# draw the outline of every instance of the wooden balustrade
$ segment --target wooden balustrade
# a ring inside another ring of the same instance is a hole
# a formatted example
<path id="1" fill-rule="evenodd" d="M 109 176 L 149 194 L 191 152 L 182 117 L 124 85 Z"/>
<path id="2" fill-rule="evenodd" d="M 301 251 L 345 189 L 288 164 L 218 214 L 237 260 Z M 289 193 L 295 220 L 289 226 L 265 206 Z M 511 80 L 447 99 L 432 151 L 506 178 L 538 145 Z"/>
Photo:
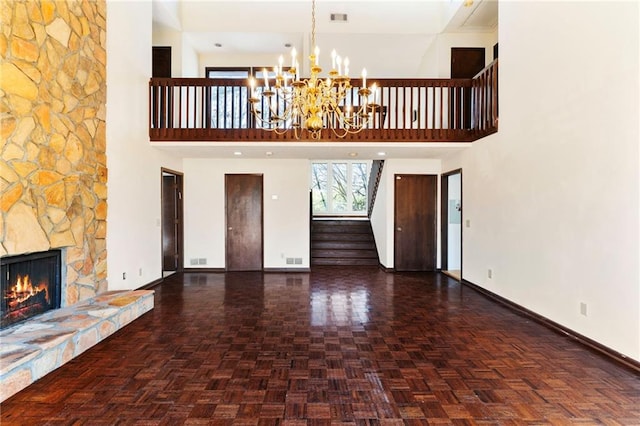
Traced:
<path id="1" fill-rule="evenodd" d="M 322 131 L 321 141 L 372 142 L 464 142 L 473 141 L 497 131 L 498 113 L 498 71 L 497 59 L 472 79 L 369 79 L 368 83 L 377 83 L 379 88 L 376 103 L 380 105 L 365 129 L 358 133 L 338 139 L 329 128 Z M 248 100 L 248 90 L 245 80 L 197 78 L 151 78 L 150 83 L 149 101 L 150 141 L 297 141 L 293 131 L 280 134 L 260 128 L 253 117 Z M 351 84 L 356 87 L 349 95 L 351 104 L 357 104 L 357 88 L 361 81 L 353 78 Z M 301 132 L 301 140 L 309 140 L 308 132 Z"/>

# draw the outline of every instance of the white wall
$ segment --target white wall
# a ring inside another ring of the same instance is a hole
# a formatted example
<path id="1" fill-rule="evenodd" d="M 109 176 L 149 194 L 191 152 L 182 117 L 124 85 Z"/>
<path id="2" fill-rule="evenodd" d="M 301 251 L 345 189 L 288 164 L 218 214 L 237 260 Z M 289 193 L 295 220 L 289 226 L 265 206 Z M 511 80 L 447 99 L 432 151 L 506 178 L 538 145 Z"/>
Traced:
<path id="1" fill-rule="evenodd" d="M 205 67 L 241 67 L 264 66 L 273 68 L 278 62 L 279 54 L 263 53 L 235 54 L 229 53 L 225 54 L 207 53 L 201 53 L 198 55 L 199 65 L 199 77 L 205 77 Z M 283 56 L 288 59 L 287 50 L 283 47 Z"/>
<path id="2" fill-rule="evenodd" d="M 107 6 L 107 135 L 108 195 L 107 240 L 108 260 L 108 281 L 110 290 L 137 288 L 161 277 L 160 186 L 161 177 L 160 170 L 163 166 L 179 170 L 182 163 L 150 147 L 148 133 L 148 82 L 151 75 L 151 2 L 123 1 L 119 2 L 108 1 Z"/>
<path id="3" fill-rule="evenodd" d="M 441 160 L 425 159 L 387 159 L 385 162 L 371 219 L 372 226 L 377 245 L 380 263 L 387 268 L 394 268 L 394 200 L 395 194 L 394 174 L 431 174 L 440 175 L 441 169 Z M 436 206 L 438 217 L 437 229 L 440 229 L 439 219 L 440 203 L 440 186 L 438 182 L 438 193 Z M 438 234 L 437 247 L 437 264 L 440 265 L 440 238 Z"/>
<path id="4" fill-rule="evenodd" d="M 448 78 L 450 74 L 451 47 L 485 47 L 485 62 L 487 66 L 493 59 L 493 47 L 497 41 L 497 31 L 492 33 L 449 33 L 434 35 L 374 36 L 379 42 L 368 44 L 355 44 L 351 46 L 340 46 L 338 53 L 350 57 L 351 67 L 350 75 L 354 78 L 360 78 L 362 68 L 366 68 L 370 78 Z M 274 67 L 280 54 L 289 59 L 289 50 L 284 48 L 280 53 L 200 53 L 199 58 L 199 73 L 203 78 L 205 67 L 216 67 L 233 66 L 240 67 L 261 66 Z M 327 52 L 321 54 L 321 65 L 326 71 L 330 66 L 330 46 L 339 46 L 338 42 L 340 35 L 324 35 L 317 41 Z M 307 54 L 299 52 L 298 56 L 303 76 L 309 75 L 309 66 L 307 62 Z M 422 57 L 406 52 L 424 52 Z M 366 39 L 368 35 L 358 35 Z M 373 60 L 372 58 L 382 58 L 382 60 Z M 404 46 L 401 50 L 396 46 Z"/>
<path id="5" fill-rule="evenodd" d="M 443 170 L 463 168 L 464 205 L 463 222 L 470 220 L 470 228 L 464 228 L 463 278 L 474 283 L 636 360 L 640 360 L 639 146 L 639 6 L 637 2 L 500 2 L 500 129 L 497 134 L 474 143 L 473 147 L 443 164 Z M 587 304 L 587 316 L 580 314 L 580 303 Z M 493 279 L 487 277 L 487 268 L 493 268 Z"/>
<path id="6" fill-rule="evenodd" d="M 182 64 L 184 55 L 183 54 L 182 32 L 176 29 L 160 25 L 155 22 L 152 26 L 152 46 L 171 46 L 171 75 L 175 78 L 183 76 Z"/>
<path id="7" fill-rule="evenodd" d="M 204 68 L 199 69 L 198 54 L 193 48 L 189 39 L 183 32 L 177 29 L 162 25 L 157 23 L 153 23 L 152 38 L 153 46 L 171 46 L 172 62 L 172 77 L 177 78 L 181 77 L 190 78 L 194 78 L 204 76 Z"/>
<path id="8" fill-rule="evenodd" d="M 198 266 L 205 268 L 225 268 L 225 174 L 263 173 L 264 209 L 263 213 L 264 233 L 264 268 L 309 268 L 310 263 L 309 258 L 309 187 L 310 165 L 309 160 L 272 160 L 184 159 L 185 259 L 185 267 L 196 267 L 190 265 L 190 258 L 207 258 L 207 264 Z M 286 257 L 303 258 L 302 265 L 286 265 Z"/>
<path id="9" fill-rule="evenodd" d="M 498 41 L 498 31 L 490 33 L 445 33 L 437 35 L 435 41 L 429 48 L 422 59 L 420 67 L 420 75 L 424 75 L 430 78 L 449 78 L 451 74 L 451 48 L 456 47 L 481 47 L 485 48 L 485 65 L 490 64 L 493 60 L 493 47 Z"/>
<path id="10" fill-rule="evenodd" d="M 387 266 L 387 259 L 388 245 L 393 246 L 394 242 L 387 239 L 387 226 L 389 221 L 393 222 L 393 216 L 387 218 L 387 205 L 389 197 L 388 193 L 389 191 L 386 175 L 386 168 L 387 160 L 383 167 L 373 208 L 371 212 L 370 221 L 376 244 L 379 260 L 382 265 Z"/>
<path id="11" fill-rule="evenodd" d="M 199 59 L 198 54 L 192 46 L 190 42 L 185 35 L 183 36 L 182 43 L 182 77 L 187 78 L 196 78 L 201 77 L 201 73 L 204 74 L 204 68 L 199 67 Z"/>

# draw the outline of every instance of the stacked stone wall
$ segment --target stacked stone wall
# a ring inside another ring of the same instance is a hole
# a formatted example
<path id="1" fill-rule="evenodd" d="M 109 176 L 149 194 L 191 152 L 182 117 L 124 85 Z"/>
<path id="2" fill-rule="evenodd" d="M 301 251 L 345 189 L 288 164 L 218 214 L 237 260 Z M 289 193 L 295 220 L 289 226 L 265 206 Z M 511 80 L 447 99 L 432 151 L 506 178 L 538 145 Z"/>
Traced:
<path id="1" fill-rule="evenodd" d="M 62 1 L 0 0 L 0 170 L 0 256 L 66 248 L 66 292 L 63 296 L 63 304 L 69 305 L 107 290 L 106 244 L 107 182 L 105 123 L 106 85 L 106 0 L 66 0 Z"/>

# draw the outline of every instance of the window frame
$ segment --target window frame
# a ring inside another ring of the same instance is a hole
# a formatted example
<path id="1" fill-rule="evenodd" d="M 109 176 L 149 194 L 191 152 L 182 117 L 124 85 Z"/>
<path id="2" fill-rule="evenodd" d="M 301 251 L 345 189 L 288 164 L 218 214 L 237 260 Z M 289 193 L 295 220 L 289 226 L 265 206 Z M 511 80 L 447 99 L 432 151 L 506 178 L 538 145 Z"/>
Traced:
<path id="1" fill-rule="evenodd" d="M 253 77 L 258 81 L 260 80 L 264 80 L 264 77 L 258 77 L 259 72 L 260 74 L 265 68 L 269 75 L 269 82 L 275 81 L 275 75 L 273 72 L 273 66 L 261 67 L 256 66 L 240 67 L 213 67 L 209 66 L 205 68 L 205 78 L 209 78 L 214 79 L 219 77 L 211 77 L 209 72 L 222 71 L 232 71 L 247 72 L 247 77 L 237 77 L 237 79 L 247 79 Z M 287 72 L 291 67 L 283 67 L 283 72 Z M 232 79 L 236 77 L 223 77 L 226 79 Z"/>
<path id="2" fill-rule="evenodd" d="M 371 174 L 372 160 L 312 160 L 310 163 L 310 171 L 309 180 L 311 195 L 311 213 L 313 217 L 367 217 L 368 213 L 369 200 L 368 187 L 369 174 Z M 347 188 L 346 195 L 346 203 L 349 210 L 341 211 L 334 211 L 332 190 L 333 186 L 333 164 L 347 164 L 346 181 Z M 313 190 L 314 192 L 313 177 L 313 170 L 314 164 L 327 164 L 326 194 L 327 210 L 321 212 L 314 210 Z M 367 168 L 364 176 L 365 192 L 365 205 L 362 211 L 353 211 L 353 163 L 365 163 Z"/>

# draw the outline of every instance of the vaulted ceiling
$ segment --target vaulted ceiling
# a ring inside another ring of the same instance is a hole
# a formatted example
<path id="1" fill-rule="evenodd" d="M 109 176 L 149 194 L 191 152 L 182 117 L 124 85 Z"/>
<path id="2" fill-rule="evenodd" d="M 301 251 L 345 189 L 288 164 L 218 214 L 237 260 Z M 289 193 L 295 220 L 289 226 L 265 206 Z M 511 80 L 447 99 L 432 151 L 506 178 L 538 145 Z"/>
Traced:
<path id="1" fill-rule="evenodd" d="M 399 50 L 414 53 L 404 56 L 402 63 L 407 75 L 396 66 L 393 77 L 408 77 L 418 66 L 424 54 L 439 33 L 477 33 L 496 31 L 498 18 L 498 0 L 476 0 L 464 2 L 460 0 L 341 0 L 316 0 L 316 29 L 318 45 L 328 50 L 320 54 L 328 55 L 330 49 L 335 48 L 344 55 L 349 55 L 355 70 L 366 64 L 372 51 L 383 61 L 393 62 Z M 184 39 L 200 54 L 228 55 L 267 54 L 274 56 L 289 52 L 289 44 L 300 52 L 307 52 L 311 29 L 311 0 L 266 1 L 262 0 L 154 0 L 154 20 L 156 25 L 163 25 L 182 32 Z M 331 21 L 331 14 L 346 15 L 346 21 Z"/>

